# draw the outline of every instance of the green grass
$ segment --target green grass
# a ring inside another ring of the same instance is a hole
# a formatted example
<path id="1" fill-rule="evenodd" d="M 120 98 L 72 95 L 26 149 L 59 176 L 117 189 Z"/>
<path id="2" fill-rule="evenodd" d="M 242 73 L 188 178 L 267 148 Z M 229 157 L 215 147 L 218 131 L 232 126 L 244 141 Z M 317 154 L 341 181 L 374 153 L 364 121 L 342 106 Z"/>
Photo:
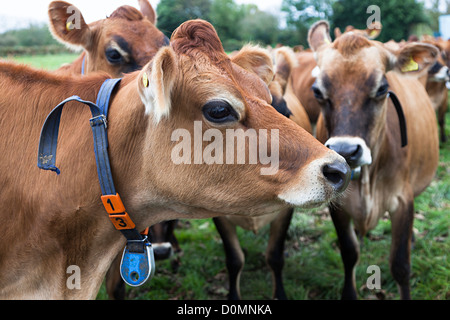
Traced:
<path id="1" fill-rule="evenodd" d="M 178 299 L 226 299 L 228 280 L 222 243 L 212 221 L 213 220 L 181 220 L 176 235 L 184 252 L 177 257 L 181 263 L 177 271 L 173 270 L 170 261 L 157 261 L 155 277 L 143 286 L 138 288 L 127 287 L 127 299 L 148 299 L 155 300 Z M 414 222 L 415 242 L 412 252 L 411 294 L 413 299 L 432 300 L 450 300 L 450 239 L 449 235 L 450 223 L 450 141 L 440 147 L 440 162 L 436 177 L 427 190 L 415 200 L 416 217 Z M 343 269 L 333 224 L 325 210 L 316 210 L 313 212 L 297 211 L 290 226 L 285 251 L 284 284 L 288 298 L 301 300 L 308 299 L 339 299 L 343 280 Z M 362 243 L 360 260 L 356 270 L 356 285 L 360 299 L 399 299 L 395 282 L 390 275 L 388 263 L 391 232 L 389 219 L 384 218 Z M 246 256 L 246 263 L 241 279 L 241 293 L 243 299 L 272 299 L 272 282 L 270 273 L 265 261 L 264 255 L 269 234 L 269 227 L 265 226 L 257 235 L 238 228 L 238 234 Z M 61 64 L 73 61 L 77 54 L 64 55 L 20 57 L 14 59 L 19 62 L 31 64 L 38 68 L 57 69 Z M 364 286 L 369 275 L 366 272 L 368 265 L 378 265 L 381 270 L 381 292 L 376 292 L 368 289 Z M 105 288 L 102 286 L 97 299 L 107 299 Z M 446 118 L 448 138 L 450 136 L 450 112 Z"/>
<path id="2" fill-rule="evenodd" d="M 23 56 L 19 56 L 10 58 L 6 58 L 9 60 L 13 60 L 17 62 L 31 65 L 37 68 L 51 70 L 55 70 L 63 65 L 74 61 L 80 54 L 74 53 L 68 53 L 66 54 L 44 55 Z"/>

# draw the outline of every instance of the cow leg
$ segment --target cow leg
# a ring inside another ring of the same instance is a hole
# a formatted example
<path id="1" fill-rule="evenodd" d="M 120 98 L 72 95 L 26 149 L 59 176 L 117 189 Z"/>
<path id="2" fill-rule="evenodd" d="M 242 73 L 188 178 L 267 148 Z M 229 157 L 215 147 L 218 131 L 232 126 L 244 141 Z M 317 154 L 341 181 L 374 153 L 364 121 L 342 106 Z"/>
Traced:
<path id="1" fill-rule="evenodd" d="M 176 255 L 171 259 L 171 267 L 173 272 L 177 273 L 179 268 L 181 264 L 180 257 L 182 250 L 175 235 L 175 229 L 178 223 L 178 220 L 172 220 L 167 222 L 168 226 L 167 234 L 169 235 L 168 240 L 172 245 L 173 250 Z"/>
<path id="2" fill-rule="evenodd" d="M 213 218 L 216 228 L 221 236 L 225 252 L 226 262 L 229 278 L 229 291 L 228 300 L 240 300 L 240 277 L 243 267 L 244 267 L 245 257 L 240 245 L 236 230 L 236 226 L 224 217 L 216 217 L 218 218 Z"/>
<path id="3" fill-rule="evenodd" d="M 400 202 L 400 206 L 394 214 L 391 214 L 392 238 L 390 257 L 390 267 L 391 273 L 398 285 L 401 299 L 411 299 L 410 292 L 410 270 L 411 266 L 410 261 L 411 247 L 413 228 L 414 210 L 413 197 L 406 202 Z"/>
<path id="4" fill-rule="evenodd" d="M 341 298 L 346 300 L 349 299 L 357 299 L 354 270 L 356 264 L 359 258 L 359 247 L 355 232 L 352 226 L 350 216 L 348 215 L 337 207 L 333 205 L 329 207 L 330 213 L 336 230 L 340 248 L 341 256 L 344 266 L 344 270 L 345 276 L 344 281 L 344 285 Z"/>
<path id="5" fill-rule="evenodd" d="M 114 300 L 112 299 L 119 300 L 125 300 L 126 288 L 125 283 L 122 279 L 120 273 L 120 266 L 122 257 L 119 253 L 111 265 L 106 275 L 105 285 L 109 299 Z"/>
<path id="6" fill-rule="evenodd" d="M 282 270 L 284 266 L 284 246 L 287 233 L 293 214 L 293 208 L 289 208 L 289 209 L 279 214 L 277 218 L 271 223 L 269 241 L 266 253 L 266 261 L 272 271 L 273 283 L 273 298 L 279 300 L 288 300 L 283 286 L 282 274 Z"/>

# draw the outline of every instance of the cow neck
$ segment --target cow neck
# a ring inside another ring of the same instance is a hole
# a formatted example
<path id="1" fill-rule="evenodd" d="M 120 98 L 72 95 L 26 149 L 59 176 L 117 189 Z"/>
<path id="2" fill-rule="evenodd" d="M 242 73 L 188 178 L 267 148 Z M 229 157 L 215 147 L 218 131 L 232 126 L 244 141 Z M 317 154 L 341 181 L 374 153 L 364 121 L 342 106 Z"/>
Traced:
<path id="1" fill-rule="evenodd" d="M 108 153 L 107 118 L 111 97 L 122 79 L 107 79 L 103 84 L 98 94 L 96 104 L 83 100 L 77 96 L 73 96 L 61 102 L 50 114 L 47 118 L 42 129 L 39 146 L 38 161 L 38 168 L 55 172 L 59 175 L 61 171 L 56 166 L 56 155 L 60 120 L 63 108 L 69 101 L 75 101 L 86 105 L 90 108 L 92 115 L 90 123 L 94 139 L 94 149 L 97 167 L 97 172 L 102 194 L 101 200 L 115 228 L 120 231 L 127 240 L 121 264 L 121 275 L 125 282 L 132 286 L 142 285 L 148 278 L 154 274 L 154 260 L 153 249 L 146 234 L 141 235 L 138 231 L 115 188 Z"/>

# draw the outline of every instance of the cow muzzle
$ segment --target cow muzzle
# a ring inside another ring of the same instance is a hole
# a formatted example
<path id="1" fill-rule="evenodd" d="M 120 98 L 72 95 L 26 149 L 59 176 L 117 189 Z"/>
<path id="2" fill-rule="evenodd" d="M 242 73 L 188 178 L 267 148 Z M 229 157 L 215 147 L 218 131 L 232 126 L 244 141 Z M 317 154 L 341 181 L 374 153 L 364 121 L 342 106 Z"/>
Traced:
<path id="1" fill-rule="evenodd" d="M 173 254 L 173 249 L 171 243 L 167 242 L 162 242 L 164 243 L 153 243 L 152 245 L 154 250 L 155 260 L 164 260 L 170 258 Z"/>
<path id="2" fill-rule="evenodd" d="M 325 203 L 333 200 L 336 196 L 344 191 L 350 183 L 351 173 L 350 168 L 343 157 L 339 155 L 335 152 L 329 151 L 326 156 L 315 160 L 309 163 L 306 167 L 299 171 L 298 175 L 291 185 L 286 185 L 286 189 L 278 195 L 278 198 L 296 207 L 309 208 L 317 207 Z"/>
<path id="3" fill-rule="evenodd" d="M 347 163 L 350 167 L 352 169 L 365 165 L 369 165 L 372 163 L 372 159 L 371 152 L 364 140 L 358 137 L 331 137 L 325 144 L 325 146 L 341 155 L 345 159 Z"/>
<path id="4" fill-rule="evenodd" d="M 441 66 L 441 68 L 435 73 L 430 75 L 429 77 L 431 81 L 436 82 L 448 82 L 450 79 L 448 66 Z"/>

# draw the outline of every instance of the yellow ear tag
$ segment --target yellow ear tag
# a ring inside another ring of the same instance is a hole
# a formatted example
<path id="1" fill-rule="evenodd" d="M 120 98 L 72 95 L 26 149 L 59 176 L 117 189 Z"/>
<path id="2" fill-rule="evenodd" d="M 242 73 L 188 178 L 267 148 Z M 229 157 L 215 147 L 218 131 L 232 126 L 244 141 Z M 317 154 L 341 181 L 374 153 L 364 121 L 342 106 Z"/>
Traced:
<path id="1" fill-rule="evenodd" d="M 419 66 L 418 63 L 413 60 L 412 55 L 410 58 L 410 61 L 402 67 L 401 71 L 404 72 L 408 72 L 415 71 L 419 70 Z"/>
<path id="2" fill-rule="evenodd" d="M 148 73 L 147 75 L 146 71 L 143 75 L 143 79 L 142 77 L 144 87 L 146 87 L 146 89 L 149 85 Z"/>
<path id="3" fill-rule="evenodd" d="M 325 36 L 324 41 L 326 44 L 330 44 L 331 43 L 329 39 L 327 39 L 329 38 Z"/>
<path id="4" fill-rule="evenodd" d="M 372 30 L 369 35 L 371 38 L 372 38 L 376 36 L 378 32 L 375 28 L 374 30 Z"/>
<path id="5" fill-rule="evenodd" d="M 67 31 L 71 31 L 72 29 L 72 24 L 73 26 L 72 22 L 69 21 L 68 23 L 67 21 L 66 28 Z"/>

